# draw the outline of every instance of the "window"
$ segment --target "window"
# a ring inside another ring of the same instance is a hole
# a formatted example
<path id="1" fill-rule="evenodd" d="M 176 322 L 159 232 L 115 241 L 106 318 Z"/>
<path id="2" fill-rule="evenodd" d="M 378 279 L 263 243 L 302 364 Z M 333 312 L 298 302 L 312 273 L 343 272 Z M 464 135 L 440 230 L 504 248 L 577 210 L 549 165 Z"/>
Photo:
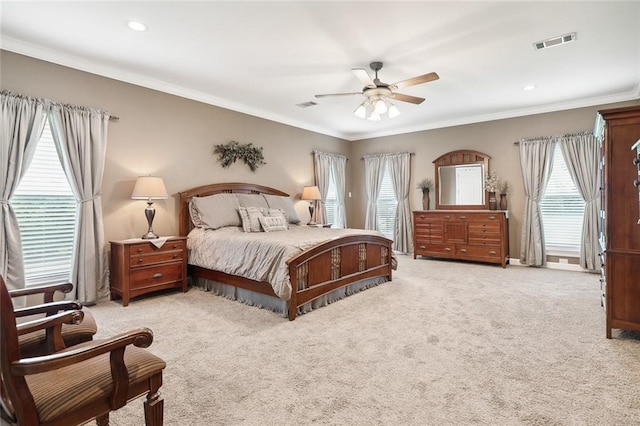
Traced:
<path id="1" fill-rule="evenodd" d="M 584 211 L 584 202 L 570 175 L 560 148 L 557 144 L 554 152 L 553 169 L 545 193 L 540 204 L 542 212 L 542 220 L 545 238 L 545 246 L 548 252 L 579 253 L 580 249 Z"/>
<path id="2" fill-rule="evenodd" d="M 38 143 L 34 157 L 11 200 L 19 225 L 21 235 L 25 274 L 27 285 L 35 285 L 68 281 L 72 265 L 73 244 L 75 231 L 77 204 L 57 155 L 49 123 L 46 122 L 42 135 Z"/>
<path id="3" fill-rule="evenodd" d="M 327 217 L 326 219 L 327 223 L 333 224 L 335 228 L 338 225 L 337 220 L 338 212 L 337 214 L 338 204 L 336 193 L 336 187 L 332 169 L 329 172 L 329 185 L 327 193 L 327 197 L 325 203 Z"/>
<path id="4" fill-rule="evenodd" d="M 394 239 L 397 203 L 390 176 L 388 165 L 385 165 L 382 182 L 379 195 L 377 201 L 378 225 L 380 231 L 389 239 Z"/>

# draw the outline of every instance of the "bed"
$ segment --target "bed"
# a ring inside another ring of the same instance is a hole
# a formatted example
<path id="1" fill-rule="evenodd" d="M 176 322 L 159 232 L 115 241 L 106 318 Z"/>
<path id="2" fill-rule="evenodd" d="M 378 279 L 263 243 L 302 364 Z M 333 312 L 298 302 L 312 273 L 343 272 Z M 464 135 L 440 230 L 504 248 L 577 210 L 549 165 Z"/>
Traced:
<path id="1" fill-rule="evenodd" d="M 304 246 L 299 252 L 283 260 L 282 268 L 286 268 L 288 293 L 279 291 L 280 295 L 276 294 L 273 283 L 263 280 L 258 280 L 192 263 L 193 253 L 198 247 L 194 245 L 202 238 L 205 232 L 194 225 L 190 208 L 190 201 L 195 197 L 201 199 L 217 194 L 261 194 L 265 196 L 290 197 L 286 192 L 256 184 L 236 183 L 219 183 L 198 187 L 180 192 L 180 208 L 179 231 L 181 236 L 191 236 L 188 273 L 192 283 L 209 283 L 199 287 L 221 284 L 226 289 L 234 292 L 243 291 L 243 301 L 265 307 L 265 298 L 285 308 L 280 309 L 266 306 L 273 310 L 280 311 L 291 320 L 295 319 L 296 315 L 315 308 L 314 304 L 322 300 L 322 305 L 375 285 L 392 280 L 392 267 L 393 263 L 392 241 L 375 232 L 360 230 L 350 230 L 347 235 L 345 230 L 314 229 L 313 233 L 326 232 L 326 239 L 308 247 Z M 237 226 L 219 233 L 224 234 L 242 233 Z M 305 232 L 306 225 L 297 225 L 296 232 Z"/>

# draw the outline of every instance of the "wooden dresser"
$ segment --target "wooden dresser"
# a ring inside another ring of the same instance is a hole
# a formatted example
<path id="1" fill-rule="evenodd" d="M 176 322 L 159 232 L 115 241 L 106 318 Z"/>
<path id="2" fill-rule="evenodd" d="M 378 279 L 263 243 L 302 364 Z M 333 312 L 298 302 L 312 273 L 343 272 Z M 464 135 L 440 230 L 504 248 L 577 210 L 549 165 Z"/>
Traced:
<path id="1" fill-rule="evenodd" d="M 165 241 L 161 247 L 157 247 L 149 241 L 140 239 L 120 241 L 111 241 L 111 265 L 110 270 L 111 278 L 110 282 L 111 300 L 118 298 L 122 299 L 123 306 L 128 306 L 130 298 L 157 291 L 170 288 L 181 288 L 183 292 L 187 292 L 187 250 L 186 243 L 187 237 L 173 237 Z"/>
<path id="2" fill-rule="evenodd" d="M 639 212 L 637 208 L 638 198 L 638 166 L 635 162 L 639 153 L 631 149 L 640 137 L 640 106 L 600 110 L 595 132 L 601 142 L 601 147 L 602 207 L 600 229 L 602 285 L 606 314 L 606 337 L 611 339 L 612 329 L 640 330 L 640 235 Z"/>
<path id="3" fill-rule="evenodd" d="M 508 211 L 473 210 L 436 210 L 432 211 L 413 211 L 414 231 L 414 259 L 418 256 L 424 256 L 457 259 L 501 264 L 504 269 L 508 263 L 509 249 L 508 222 Z"/>

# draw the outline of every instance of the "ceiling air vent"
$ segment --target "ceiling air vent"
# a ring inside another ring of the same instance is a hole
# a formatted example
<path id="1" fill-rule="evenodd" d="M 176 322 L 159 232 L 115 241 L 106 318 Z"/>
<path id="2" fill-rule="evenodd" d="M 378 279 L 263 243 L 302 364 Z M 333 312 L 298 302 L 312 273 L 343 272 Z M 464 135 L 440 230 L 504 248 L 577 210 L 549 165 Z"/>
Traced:
<path id="1" fill-rule="evenodd" d="M 305 102 L 297 104 L 295 105 L 301 108 L 306 108 L 317 105 L 317 103 L 312 101 L 307 101 L 309 102 Z"/>
<path id="2" fill-rule="evenodd" d="M 571 33 L 556 37 L 541 41 L 533 43 L 535 50 L 539 50 L 547 48 L 553 47 L 572 42 L 576 40 L 576 32 Z"/>

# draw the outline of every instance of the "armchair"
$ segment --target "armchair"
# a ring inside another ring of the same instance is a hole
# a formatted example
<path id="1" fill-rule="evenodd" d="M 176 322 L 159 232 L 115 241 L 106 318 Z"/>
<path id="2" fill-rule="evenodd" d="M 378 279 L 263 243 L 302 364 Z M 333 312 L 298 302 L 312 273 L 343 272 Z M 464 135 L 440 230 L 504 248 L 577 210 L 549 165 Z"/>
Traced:
<path id="1" fill-rule="evenodd" d="M 94 318 L 90 311 L 77 302 L 68 301 L 54 302 L 54 296 L 55 292 L 69 293 L 74 287 L 71 283 L 33 287 L 15 290 L 9 290 L 9 294 L 12 298 L 42 294 L 42 303 L 31 307 L 15 309 L 16 322 L 20 323 L 37 318 L 54 315 L 58 312 L 83 309 L 84 315 L 83 321 L 77 324 L 62 324 L 61 339 L 55 342 L 51 327 L 47 330 L 39 329 L 34 332 L 20 335 L 19 340 L 21 357 L 39 356 L 49 354 L 74 345 L 92 340 L 97 331 L 97 326 Z"/>
<path id="2" fill-rule="evenodd" d="M 21 359 L 18 337 L 22 334 L 45 328 L 52 328 L 54 333 L 60 333 L 62 324 L 77 324 L 84 315 L 82 311 L 67 311 L 18 325 L 10 297 L 3 278 L 0 275 L 0 357 L 2 393 L 2 417 L 12 424 L 23 425 L 78 425 L 96 418 L 98 425 L 108 425 L 109 413 L 122 407 L 129 401 L 147 393 L 147 397 L 144 403 L 145 421 L 147 426 L 163 425 L 163 400 L 159 392 L 162 382 L 162 371 L 166 365 L 162 359 L 141 348 L 146 348 L 152 343 L 153 335 L 150 329 L 140 328 L 106 339 L 87 342 L 50 355 Z"/>

